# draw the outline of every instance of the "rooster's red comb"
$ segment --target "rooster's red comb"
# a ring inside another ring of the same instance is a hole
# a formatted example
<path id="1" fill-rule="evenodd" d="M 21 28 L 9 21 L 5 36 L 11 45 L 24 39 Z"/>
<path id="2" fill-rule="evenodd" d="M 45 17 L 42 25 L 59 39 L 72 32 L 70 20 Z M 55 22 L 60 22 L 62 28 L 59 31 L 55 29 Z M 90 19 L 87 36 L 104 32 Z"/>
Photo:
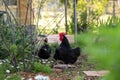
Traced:
<path id="1" fill-rule="evenodd" d="M 67 34 L 63 32 L 62 32 L 60 33 L 59 34 L 59 40 L 62 41 L 63 40 L 63 36 Z"/>

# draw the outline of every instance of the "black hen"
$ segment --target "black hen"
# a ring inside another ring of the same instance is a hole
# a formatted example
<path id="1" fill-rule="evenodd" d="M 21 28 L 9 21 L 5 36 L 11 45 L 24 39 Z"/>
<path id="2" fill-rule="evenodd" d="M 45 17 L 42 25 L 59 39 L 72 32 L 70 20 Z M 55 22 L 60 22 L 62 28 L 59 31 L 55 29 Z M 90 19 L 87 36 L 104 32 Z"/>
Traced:
<path id="1" fill-rule="evenodd" d="M 66 38 L 64 34 L 62 35 L 63 37 L 62 41 L 60 45 L 60 47 L 59 47 L 55 50 L 54 59 L 58 60 L 62 60 L 65 64 L 72 64 L 76 62 L 78 57 L 80 56 L 81 49 L 79 47 L 72 49 L 67 38 Z M 60 37 L 61 37 L 61 36 L 60 36 Z"/>
<path id="2" fill-rule="evenodd" d="M 71 49 L 69 49 L 57 48 L 54 56 L 54 59 L 58 60 L 62 60 L 65 64 L 71 64 L 75 63 L 77 59 L 80 54 L 80 48 L 78 46 L 77 48 Z"/>
<path id="3" fill-rule="evenodd" d="M 49 45 L 47 43 L 47 39 L 46 37 L 45 42 L 43 46 L 42 45 L 38 53 L 38 56 L 43 59 L 48 59 L 49 58 L 51 53 L 51 49 Z"/>

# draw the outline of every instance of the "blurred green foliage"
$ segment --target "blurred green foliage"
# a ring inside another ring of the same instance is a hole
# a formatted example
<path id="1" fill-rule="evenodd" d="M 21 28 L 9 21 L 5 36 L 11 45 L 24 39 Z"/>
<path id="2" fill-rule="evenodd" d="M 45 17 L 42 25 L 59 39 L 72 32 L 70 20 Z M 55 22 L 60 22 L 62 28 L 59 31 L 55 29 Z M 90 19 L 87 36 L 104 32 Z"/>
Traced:
<path id="1" fill-rule="evenodd" d="M 80 41 L 84 45 L 84 49 L 83 49 L 85 53 L 87 53 L 89 55 L 90 58 L 96 59 L 99 62 L 99 65 L 101 65 L 101 67 L 103 67 L 105 69 L 110 71 L 109 75 L 105 78 L 105 80 L 119 80 L 120 79 L 119 73 L 120 74 L 120 64 L 119 64 L 119 61 L 120 61 L 119 50 L 120 49 L 120 43 L 119 44 L 120 36 L 119 35 L 120 34 L 120 27 L 119 26 L 120 26 L 120 19 L 116 18 L 110 20 L 109 18 L 108 22 L 105 23 L 102 23 L 99 25 L 99 27 L 96 32 L 90 31 L 80 35 L 80 38 L 79 38 Z M 111 21 L 109 22 L 109 20 Z M 102 69 L 102 68 L 101 69 Z"/>
<path id="2" fill-rule="evenodd" d="M 94 27 L 96 26 L 94 25 L 96 25 L 99 18 L 105 11 L 105 7 L 108 1 L 109 0 L 98 0 L 100 1 L 96 0 L 87 0 L 89 1 L 83 0 L 79 0 L 77 5 L 78 19 L 78 30 L 81 31 L 85 31 L 89 28 L 90 29 Z"/>
<path id="3" fill-rule="evenodd" d="M 106 9 L 105 5 L 106 6 L 108 2 L 108 0 L 78 0 L 76 8 L 77 8 L 77 29 L 79 33 L 82 32 L 89 31 L 87 30 L 92 29 L 97 26 L 98 26 L 99 19 L 101 15 L 105 12 L 105 7 Z M 69 23 L 69 33 L 74 33 L 74 22 L 73 24 L 74 20 L 74 17 L 72 13 L 71 15 L 71 21 Z M 71 9 L 73 9 L 72 7 Z"/>

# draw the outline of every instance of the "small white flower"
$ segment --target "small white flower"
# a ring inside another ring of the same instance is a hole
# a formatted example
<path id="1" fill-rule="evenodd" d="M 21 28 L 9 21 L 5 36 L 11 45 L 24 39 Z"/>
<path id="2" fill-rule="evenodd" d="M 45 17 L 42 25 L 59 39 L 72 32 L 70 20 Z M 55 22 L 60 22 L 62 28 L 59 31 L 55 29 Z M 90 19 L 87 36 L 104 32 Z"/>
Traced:
<path id="1" fill-rule="evenodd" d="M 23 60 L 27 61 L 29 61 L 31 60 L 25 59 Z"/>
<path id="2" fill-rule="evenodd" d="M 15 66 L 11 65 L 12 68 Z"/>
<path id="3" fill-rule="evenodd" d="M 10 76 L 8 76 L 7 75 L 6 80 L 10 78 Z"/>
<path id="4" fill-rule="evenodd" d="M 47 62 L 44 61 L 41 63 L 45 64 Z"/>
<path id="5" fill-rule="evenodd" d="M 24 80 L 26 78 L 22 77 L 21 80 Z"/>
<path id="6" fill-rule="evenodd" d="M 27 79 L 30 80 L 32 80 L 32 78 Z"/>
<path id="7" fill-rule="evenodd" d="M 10 61 L 7 59 L 4 60 L 9 63 Z"/>
<path id="8" fill-rule="evenodd" d="M 0 64 L 3 64 L 1 61 Z"/>
<path id="9" fill-rule="evenodd" d="M 48 65 L 50 62 L 49 60 Z"/>
<path id="10" fill-rule="evenodd" d="M 17 66 L 17 69 L 21 67 Z"/>
<path id="11" fill-rule="evenodd" d="M 23 62 L 20 62 L 20 64 L 23 64 Z"/>
<path id="12" fill-rule="evenodd" d="M 7 73 L 10 73 L 10 70 L 6 70 Z"/>
<path id="13" fill-rule="evenodd" d="M 6 62 L 4 59 L 3 62 Z"/>
<path id="14" fill-rule="evenodd" d="M 52 64 L 54 61 L 51 61 Z"/>

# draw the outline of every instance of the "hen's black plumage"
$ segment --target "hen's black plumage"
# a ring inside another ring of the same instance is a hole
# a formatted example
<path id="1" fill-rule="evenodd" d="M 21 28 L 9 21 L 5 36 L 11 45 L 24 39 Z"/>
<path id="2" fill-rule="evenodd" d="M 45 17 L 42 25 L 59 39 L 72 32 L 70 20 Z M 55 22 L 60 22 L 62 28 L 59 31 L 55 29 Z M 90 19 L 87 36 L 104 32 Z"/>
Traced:
<path id="1" fill-rule="evenodd" d="M 60 45 L 60 47 L 56 48 L 54 56 L 54 59 L 58 60 L 62 60 L 65 64 L 71 64 L 75 63 L 77 59 L 80 55 L 81 49 L 79 47 L 72 49 L 67 38 L 66 39 L 65 35 Z"/>
<path id="2" fill-rule="evenodd" d="M 60 45 L 61 48 L 67 49 L 71 49 L 71 47 L 68 40 L 65 36 L 66 35 L 63 35 L 63 39 Z"/>
<path id="3" fill-rule="evenodd" d="M 49 58 L 51 53 L 51 49 L 49 45 L 48 46 L 46 39 L 45 42 L 43 46 L 42 45 L 38 53 L 38 56 L 43 59 L 48 59 Z"/>
<path id="4" fill-rule="evenodd" d="M 80 48 L 79 47 L 72 49 L 67 49 L 69 50 L 61 48 L 57 48 L 54 56 L 54 59 L 58 60 L 62 60 L 65 64 L 71 64 L 75 63 L 77 59 L 80 54 Z"/>

